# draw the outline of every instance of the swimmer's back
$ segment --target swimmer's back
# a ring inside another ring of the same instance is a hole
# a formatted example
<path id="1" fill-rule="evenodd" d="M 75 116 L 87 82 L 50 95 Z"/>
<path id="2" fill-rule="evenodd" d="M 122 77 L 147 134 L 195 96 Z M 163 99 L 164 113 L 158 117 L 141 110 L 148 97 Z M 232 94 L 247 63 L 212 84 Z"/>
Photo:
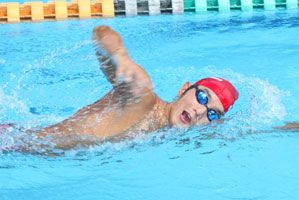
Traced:
<path id="1" fill-rule="evenodd" d="M 132 127 L 137 124 L 150 112 L 153 107 L 153 103 L 147 102 L 142 101 L 138 102 L 133 101 L 129 102 L 125 105 L 123 105 L 119 102 L 114 90 L 113 89 L 99 100 L 92 104 L 85 107 L 81 109 L 71 117 L 57 124 L 43 129 L 37 132 L 37 133 L 42 135 L 50 133 L 53 134 L 60 134 L 64 135 L 75 134 L 92 134 L 100 138 L 104 138 L 108 136 L 116 135 L 120 134 L 125 131 L 127 131 Z"/>

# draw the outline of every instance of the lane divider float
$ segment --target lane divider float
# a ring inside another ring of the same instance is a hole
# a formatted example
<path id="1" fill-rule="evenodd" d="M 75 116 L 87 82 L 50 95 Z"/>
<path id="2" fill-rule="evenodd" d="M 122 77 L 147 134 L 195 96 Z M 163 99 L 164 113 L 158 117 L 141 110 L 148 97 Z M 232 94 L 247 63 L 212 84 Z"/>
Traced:
<path id="1" fill-rule="evenodd" d="M 114 4 L 113 0 L 96 0 L 92 1 L 86 0 L 72 0 L 71 2 L 61 1 L 50 1 L 46 3 L 40 2 L 26 2 L 21 5 L 18 3 L 13 2 L 9 3 L 0 3 L 0 22 L 17 23 L 21 21 L 25 21 L 38 22 L 46 20 L 65 20 L 70 18 L 74 18 L 83 19 L 94 17 L 114 17 Z"/>
<path id="2" fill-rule="evenodd" d="M 117 15 L 135 16 L 138 15 L 157 15 L 165 13 L 178 14 L 182 14 L 185 12 L 190 12 L 203 13 L 210 11 L 228 12 L 232 10 L 251 11 L 255 9 L 264 10 L 287 9 L 298 9 L 299 0 L 92 0 L 72 0 L 71 2 L 61 1 L 51 1 L 44 3 L 40 1 L 32 2 L 26 2 L 21 5 L 18 3 L 13 2 L 9 3 L 0 3 L 0 23 L 17 23 L 22 21 L 37 22 L 48 20 L 86 19 L 93 17 L 113 17 Z"/>

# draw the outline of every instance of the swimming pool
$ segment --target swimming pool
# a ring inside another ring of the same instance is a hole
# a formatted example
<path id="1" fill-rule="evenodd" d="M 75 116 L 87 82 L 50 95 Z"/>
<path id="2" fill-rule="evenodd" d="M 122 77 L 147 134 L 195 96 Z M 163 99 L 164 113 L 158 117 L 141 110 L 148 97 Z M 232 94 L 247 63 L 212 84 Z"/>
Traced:
<path id="1" fill-rule="evenodd" d="M 114 144 L 107 143 L 92 147 L 66 151 L 64 156 L 49 156 L 10 152 L 0 154 L 0 199 L 7 199 L 256 199 L 297 199 L 299 194 L 299 139 L 298 132 L 277 130 L 272 127 L 299 120 L 298 96 L 299 62 L 299 19 L 298 10 L 292 11 L 260 12 L 246 13 L 235 12 L 222 14 L 210 13 L 203 15 L 186 14 L 181 16 L 165 15 L 153 17 L 141 16 L 130 18 L 75 20 L 56 22 L 10 24 L 1 25 L 0 32 L 0 119 L 1 123 L 13 122 L 28 128 L 44 126 L 58 122 L 73 114 L 78 109 L 97 100 L 112 88 L 99 69 L 91 41 L 92 28 L 97 25 L 109 25 L 121 34 L 132 58 L 147 70 L 155 86 L 155 91 L 165 100 L 172 101 L 181 85 L 187 81 L 194 82 L 200 78 L 211 76 L 219 76 L 230 80 L 240 92 L 240 97 L 233 109 L 226 116 L 226 121 L 186 130 L 164 130 L 148 135 L 140 135 L 131 140 Z M 16 143 L 13 131 L 1 136 L 0 141 Z"/>

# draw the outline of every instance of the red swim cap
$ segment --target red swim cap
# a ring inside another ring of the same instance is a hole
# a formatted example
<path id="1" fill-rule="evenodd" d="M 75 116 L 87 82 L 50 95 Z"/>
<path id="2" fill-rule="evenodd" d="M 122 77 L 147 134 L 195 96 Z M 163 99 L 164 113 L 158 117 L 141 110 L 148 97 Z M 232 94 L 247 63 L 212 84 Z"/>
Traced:
<path id="1" fill-rule="evenodd" d="M 230 106 L 232 106 L 234 103 L 238 98 L 239 94 L 238 92 L 232 84 L 228 81 L 221 78 L 212 77 L 208 78 L 205 78 L 195 83 L 194 85 L 199 85 L 204 86 L 208 88 L 214 92 L 218 97 L 222 104 L 224 109 L 224 112 L 227 112 Z"/>

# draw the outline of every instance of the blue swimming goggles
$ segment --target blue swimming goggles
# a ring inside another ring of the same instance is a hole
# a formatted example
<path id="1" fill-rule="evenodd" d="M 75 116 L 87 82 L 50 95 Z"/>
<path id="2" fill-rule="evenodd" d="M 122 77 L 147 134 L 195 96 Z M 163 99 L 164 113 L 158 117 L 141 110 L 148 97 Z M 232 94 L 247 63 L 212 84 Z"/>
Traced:
<path id="1" fill-rule="evenodd" d="M 198 88 L 198 85 L 194 85 L 194 86 L 196 89 L 196 98 L 198 102 L 199 103 L 203 105 L 207 108 L 207 117 L 209 121 L 217 120 L 221 118 L 221 115 L 217 112 L 215 110 L 211 109 L 207 106 L 208 100 L 208 95 L 202 90 Z"/>

